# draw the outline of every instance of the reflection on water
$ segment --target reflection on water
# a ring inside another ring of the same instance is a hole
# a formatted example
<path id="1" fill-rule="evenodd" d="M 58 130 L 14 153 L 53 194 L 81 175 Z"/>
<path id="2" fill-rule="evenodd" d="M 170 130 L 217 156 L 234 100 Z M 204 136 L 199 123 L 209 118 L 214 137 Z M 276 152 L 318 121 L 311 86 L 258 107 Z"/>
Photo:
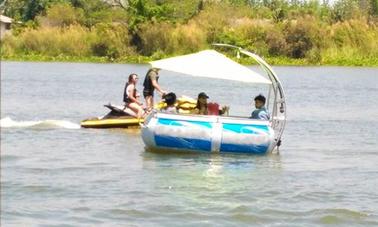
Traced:
<path id="1" fill-rule="evenodd" d="M 222 164 L 222 160 L 219 159 L 219 158 L 215 158 L 211 160 L 208 165 L 208 169 L 205 171 L 204 176 L 207 178 L 213 178 L 220 179 L 220 180 L 224 179 L 224 176 L 222 174 L 223 165 Z"/>

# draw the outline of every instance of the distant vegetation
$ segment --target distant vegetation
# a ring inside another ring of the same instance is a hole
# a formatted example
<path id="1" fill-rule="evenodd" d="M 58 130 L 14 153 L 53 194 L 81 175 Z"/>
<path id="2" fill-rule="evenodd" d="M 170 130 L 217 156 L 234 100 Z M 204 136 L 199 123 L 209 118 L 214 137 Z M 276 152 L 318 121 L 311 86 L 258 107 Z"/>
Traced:
<path id="1" fill-rule="evenodd" d="M 188 53 L 207 48 L 213 43 L 225 43 L 237 45 L 261 55 L 273 64 L 317 64 L 378 66 L 378 0 L 340 0 L 331 5 L 325 0 L 321 2 L 314 0 L 301 1 L 297 0 L 286 1 L 280 0 L 70 0 L 33 0 L 29 1 L 17 0 L 0 1 L 3 14 L 23 23 L 13 23 L 13 35 L 5 37 L 1 44 L 1 59 L 34 60 L 143 62 L 152 59 Z"/>

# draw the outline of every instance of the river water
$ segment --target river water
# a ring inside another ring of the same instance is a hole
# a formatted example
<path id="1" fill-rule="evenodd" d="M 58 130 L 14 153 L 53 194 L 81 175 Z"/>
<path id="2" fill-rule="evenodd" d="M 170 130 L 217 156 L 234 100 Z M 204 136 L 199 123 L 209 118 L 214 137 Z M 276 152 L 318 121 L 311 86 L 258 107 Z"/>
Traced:
<path id="1" fill-rule="evenodd" d="M 263 156 L 239 155 L 219 155 L 183 153 L 154 153 L 145 151 L 138 129 L 121 130 L 81 129 L 79 123 L 84 118 L 106 114 L 107 110 L 101 105 L 109 103 L 121 104 L 123 87 L 129 73 L 136 72 L 143 78 L 147 65 L 1 62 L 1 226 L 254 226 L 378 226 L 378 68 L 318 67 L 274 67 L 282 82 L 286 92 L 288 120 L 280 152 Z M 249 115 L 252 109 L 252 96 L 265 91 L 262 87 L 233 82 L 190 78 L 161 72 L 161 87 L 179 94 L 194 97 L 201 91 L 205 91 L 212 100 L 231 106 L 231 115 Z M 138 85 L 140 91 L 143 79 Z"/>

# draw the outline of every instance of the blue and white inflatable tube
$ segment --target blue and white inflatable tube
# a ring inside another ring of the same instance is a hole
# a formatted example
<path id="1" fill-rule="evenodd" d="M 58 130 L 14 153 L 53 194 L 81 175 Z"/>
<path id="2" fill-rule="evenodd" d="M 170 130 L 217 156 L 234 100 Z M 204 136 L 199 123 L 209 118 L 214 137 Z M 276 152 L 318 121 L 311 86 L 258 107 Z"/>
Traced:
<path id="1" fill-rule="evenodd" d="M 142 138 L 147 147 L 152 149 L 167 150 L 177 150 L 207 152 L 230 152 L 237 153 L 264 154 L 271 151 L 274 147 L 274 131 L 271 127 L 269 121 L 257 120 L 246 118 L 225 117 L 219 116 L 185 115 L 159 113 L 155 112 L 149 115 L 142 126 Z"/>

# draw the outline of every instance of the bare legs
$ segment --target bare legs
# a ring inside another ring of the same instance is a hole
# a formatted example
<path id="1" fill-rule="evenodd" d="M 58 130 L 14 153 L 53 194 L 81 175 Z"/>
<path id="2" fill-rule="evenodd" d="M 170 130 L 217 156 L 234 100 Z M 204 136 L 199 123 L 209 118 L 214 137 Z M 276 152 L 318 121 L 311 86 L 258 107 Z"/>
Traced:
<path id="1" fill-rule="evenodd" d="M 130 109 L 134 111 L 137 115 L 137 117 L 138 119 L 144 117 L 145 112 L 144 111 L 142 107 L 143 106 L 141 106 L 136 103 L 129 103 L 128 106 Z"/>
<path id="2" fill-rule="evenodd" d="M 153 108 L 154 103 L 153 102 L 153 96 L 147 96 L 145 97 L 146 105 L 147 112 L 150 112 Z"/>

